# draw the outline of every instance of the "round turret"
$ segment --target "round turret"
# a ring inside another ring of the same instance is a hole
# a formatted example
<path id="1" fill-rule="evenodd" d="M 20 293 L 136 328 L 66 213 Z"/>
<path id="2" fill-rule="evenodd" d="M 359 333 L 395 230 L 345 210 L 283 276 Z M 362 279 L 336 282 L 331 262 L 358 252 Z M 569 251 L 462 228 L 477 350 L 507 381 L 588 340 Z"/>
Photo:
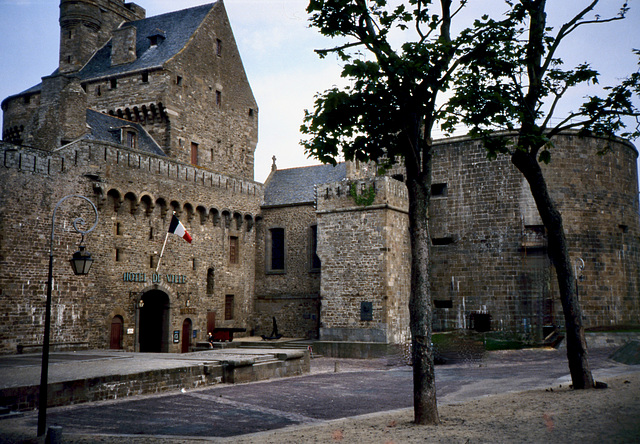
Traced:
<path id="1" fill-rule="evenodd" d="M 60 20 L 59 18 L 61 36 L 60 41 L 60 50 L 59 69 L 61 73 L 68 73 L 78 71 L 89 59 L 98 48 L 100 31 L 102 27 L 102 15 L 101 10 L 97 2 L 92 0 L 61 0 L 60 7 Z"/>

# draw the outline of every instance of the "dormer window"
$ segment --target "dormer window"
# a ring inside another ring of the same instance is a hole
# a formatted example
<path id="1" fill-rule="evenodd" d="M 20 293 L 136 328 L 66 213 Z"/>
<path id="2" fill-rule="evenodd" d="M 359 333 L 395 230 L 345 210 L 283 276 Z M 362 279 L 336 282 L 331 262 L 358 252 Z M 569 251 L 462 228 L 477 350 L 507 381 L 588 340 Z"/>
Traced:
<path id="1" fill-rule="evenodd" d="M 162 43 L 162 42 L 165 38 L 164 32 L 157 30 L 159 31 L 149 36 L 148 37 L 150 44 L 151 48 L 157 46 Z"/>
<path id="2" fill-rule="evenodd" d="M 122 130 L 122 137 L 121 135 L 122 144 L 127 147 L 133 149 L 137 149 L 137 142 L 138 136 L 137 132 L 134 128 L 130 127 L 123 127 Z"/>

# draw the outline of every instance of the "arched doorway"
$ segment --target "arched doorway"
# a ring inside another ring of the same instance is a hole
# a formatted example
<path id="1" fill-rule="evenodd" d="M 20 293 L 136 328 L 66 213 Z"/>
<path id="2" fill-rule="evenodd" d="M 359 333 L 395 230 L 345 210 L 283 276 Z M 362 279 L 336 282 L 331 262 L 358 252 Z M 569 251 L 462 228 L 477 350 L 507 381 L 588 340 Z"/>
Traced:
<path id="1" fill-rule="evenodd" d="M 139 303 L 139 350 L 142 352 L 168 352 L 169 336 L 169 298 L 167 294 L 158 290 L 153 290 L 143 294 Z"/>
<path id="2" fill-rule="evenodd" d="M 190 350 L 192 331 L 192 320 L 188 318 L 184 320 L 182 328 L 182 340 L 181 353 L 188 353 Z"/>
<path id="3" fill-rule="evenodd" d="M 118 315 L 113 317 L 111 322 L 110 341 L 110 349 L 122 349 L 123 329 L 123 318 Z"/>

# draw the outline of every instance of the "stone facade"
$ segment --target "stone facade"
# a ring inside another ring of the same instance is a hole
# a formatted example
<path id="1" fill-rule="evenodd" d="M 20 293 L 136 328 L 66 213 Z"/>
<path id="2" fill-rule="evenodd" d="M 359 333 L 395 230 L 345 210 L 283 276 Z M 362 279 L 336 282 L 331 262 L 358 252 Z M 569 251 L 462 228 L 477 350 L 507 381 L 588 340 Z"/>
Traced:
<path id="1" fill-rule="evenodd" d="M 253 154 L 257 141 L 257 110 L 222 2 L 146 19 L 142 7 L 119 0 L 61 1 L 61 70 L 43 79 L 43 83 L 3 101 L 5 143 L 1 145 L 0 226 L 5 230 L 0 238 L 2 265 L 0 275 L 0 351 L 4 353 L 42 342 L 51 218 L 55 204 L 67 195 L 88 196 L 96 205 L 100 221 L 95 230 L 86 236 L 85 244 L 96 260 L 88 277 L 73 277 L 65 263 L 81 241 L 70 225 L 77 215 L 92 223 L 96 219 L 89 204 L 79 199 L 66 199 L 55 219 L 53 252 L 55 256 L 51 343 L 83 347 L 172 352 L 188 350 L 212 328 L 249 328 L 253 311 L 255 260 L 255 229 L 264 187 L 253 181 Z M 194 239 L 191 244 L 166 232 L 174 212 Z M 165 237 L 167 246 L 156 273 Z M 90 38 L 78 40 L 79 32 L 92 34 Z"/>
<path id="2" fill-rule="evenodd" d="M 42 84 L 3 101 L 4 120 L 3 139 L 9 142 L 42 148 L 54 149 L 81 137 L 88 131 L 83 121 L 86 108 L 138 123 L 152 136 L 167 155 L 176 160 L 230 175 L 252 180 L 254 172 L 254 153 L 257 142 L 258 109 L 245 73 L 226 12 L 221 2 L 142 20 L 145 11 L 135 5 L 112 0 L 86 1 L 80 2 L 61 1 L 61 66 L 58 72 L 44 78 Z M 66 23 L 77 23 L 77 14 L 92 25 L 66 27 Z M 78 40 L 79 31 L 96 35 Z M 124 18 L 137 21 L 117 27 Z M 107 8 L 103 3 L 108 3 L 110 14 L 95 12 Z M 78 62 L 66 63 L 69 58 Z"/>
<path id="3" fill-rule="evenodd" d="M 64 196 L 83 195 L 96 204 L 99 224 L 83 241 L 96 260 L 88 277 L 74 277 L 66 263 L 80 240 L 71 223 L 79 215 L 92 224 L 95 216 L 88 203 L 76 198 L 65 200 L 55 218 L 53 253 L 55 257 L 51 341 L 59 348 L 121 348 L 132 351 L 187 352 L 213 328 L 241 328 L 240 334 L 271 336 L 275 317 L 280 335 L 322 340 L 331 354 L 367 356 L 408 340 L 410 269 L 407 193 L 400 166 L 381 178 L 370 165 L 355 163 L 278 170 L 275 163 L 265 185 L 253 181 L 253 154 L 257 144 L 258 112 L 222 2 L 144 19 L 144 9 L 120 0 L 61 1 L 61 69 L 29 90 L 3 100 L 3 140 L 0 146 L 0 354 L 42 344 L 52 212 Z M 540 340 L 547 326 L 562 326 L 563 320 L 552 265 L 547 258 L 545 233 L 525 181 L 505 157 L 489 162 L 479 142 L 463 138 L 435 142 L 432 199 L 429 216 L 431 240 L 431 283 L 435 331 L 467 328 L 503 330 Z M 640 316 L 640 230 L 635 146 L 629 143 L 567 134 L 555 138 L 551 164 L 544 168 L 551 193 L 561 209 L 576 269 L 580 296 L 587 328 L 607 328 L 638 324 Z M 166 232 L 174 213 L 194 239 L 191 244 Z"/>
<path id="4" fill-rule="evenodd" d="M 346 181 L 318 186 L 318 253 L 322 261 L 322 275 L 321 292 L 322 296 L 320 338 L 325 341 L 378 342 L 396 344 L 408 340 L 408 297 L 410 286 L 410 249 L 409 245 L 407 191 L 402 183 L 387 177 L 382 177 L 371 181 Z M 358 196 L 371 196 L 370 202 L 357 204 L 351 190 Z"/>
<path id="5" fill-rule="evenodd" d="M 185 320 L 190 325 L 191 343 L 205 339 L 209 313 L 215 313 L 216 327 L 246 327 L 253 311 L 255 256 L 255 219 L 262 194 L 261 184 L 203 171 L 193 166 L 96 142 L 80 142 L 66 147 L 55 154 L 3 144 L 1 152 L 4 163 L 0 185 L 2 213 L 1 219 L 3 263 L 1 304 L 3 351 L 15 350 L 18 344 L 41 342 L 46 289 L 50 220 L 54 204 L 66 195 L 77 194 L 92 197 L 98 209 L 99 225 L 84 241 L 96 260 L 89 277 L 73 278 L 69 267 L 64 263 L 77 246 L 79 238 L 69 225 L 78 210 L 91 224 L 95 218 L 80 201 L 72 201 L 57 215 L 54 247 L 55 271 L 52 342 L 88 342 L 91 347 L 102 348 L 109 344 L 111 323 L 116 316 L 123 321 L 122 347 L 129 350 L 140 349 L 141 318 L 144 308 L 162 303 L 168 316 L 162 330 L 162 342 L 157 351 L 179 351 L 183 342 L 169 342 L 170 332 L 181 331 Z M 173 210 L 194 239 L 191 244 L 170 234 L 157 275 L 155 271 Z M 237 238 L 237 261 L 231 261 L 230 241 Z M 233 296 L 232 314 L 226 314 L 228 296 Z"/>
<path id="6" fill-rule="evenodd" d="M 314 268 L 312 260 L 311 230 L 317 225 L 314 205 L 297 205 L 283 208 L 263 206 L 261 213 L 262 219 L 258 224 L 256 239 L 257 250 L 256 263 L 255 333 L 259 335 L 270 335 L 273 329 L 272 317 L 275 317 L 279 333 L 289 336 L 317 339 L 319 320 L 320 268 Z M 274 269 L 269 265 L 270 250 L 265 247 L 271 243 L 271 234 L 273 229 L 281 229 L 284 233 L 284 269 Z"/>
<path id="7" fill-rule="evenodd" d="M 483 147 L 477 142 L 462 140 L 436 144 L 433 178 L 434 190 L 430 212 L 432 244 L 432 277 L 431 286 L 437 329 L 469 328 L 474 317 L 490 314 L 493 329 L 503 329 L 539 338 L 544 326 L 564 324 L 554 270 L 547 257 L 545 232 L 526 181 L 505 156 L 493 161 L 487 160 Z M 564 135 L 555 138 L 551 163 L 543 168 L 551 194 L 562 213 L 570 251 L 579 276 L 578 289 L 586 328 L 637 325 L 640 306 L 638 191 L 636 163 L 637 152 L 631 144 L 623 141 L 609 142 L 601 139 Z M 597 155 L 605 147 L 609 148 L 605 155 Z"/>

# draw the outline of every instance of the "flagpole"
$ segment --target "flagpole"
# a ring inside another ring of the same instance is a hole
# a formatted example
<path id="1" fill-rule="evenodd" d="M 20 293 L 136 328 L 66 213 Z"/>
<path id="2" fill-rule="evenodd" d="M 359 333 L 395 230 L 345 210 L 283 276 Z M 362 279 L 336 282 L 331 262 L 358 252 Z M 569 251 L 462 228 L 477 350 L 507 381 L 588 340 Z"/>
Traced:
<path id="1" fill-rule="evenodd" d="M 168 237 L 169 232 L 167 232 L 165 236 L 165 238 L 161 252 L 158 262 L 155 272 L 157 274 L 158 272 L 162 257 L 164 252 Z"/>

